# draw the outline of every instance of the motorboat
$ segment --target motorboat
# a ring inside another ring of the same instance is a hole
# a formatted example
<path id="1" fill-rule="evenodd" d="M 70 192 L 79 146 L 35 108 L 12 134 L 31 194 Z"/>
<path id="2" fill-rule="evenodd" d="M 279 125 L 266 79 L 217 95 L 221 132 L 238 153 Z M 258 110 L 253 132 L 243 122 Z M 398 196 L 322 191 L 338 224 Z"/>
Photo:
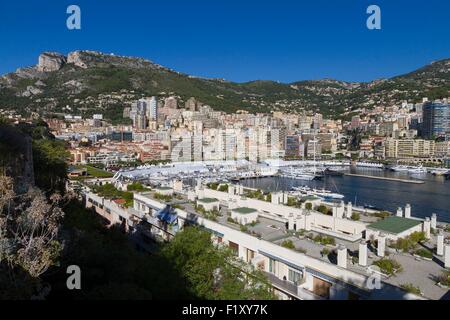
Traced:
<path id="1" fill-rule="evenodd" d="M 398 165 L 395 166 L 391 168 L 391 170 L 397 172 L 405 172 L 415 174 L 420 174 L 427 173 L 427 169 L 422 166 L 423 165 L 417 166 Z"/>
<path id="2" fill-rule="evenodd" d="M 322 189 L 313 189 L 306 186 L 301 186 L 299 187 L 292 187 L 292 190 L 296 191 L 304 195 L 312 195 L 317 196 L 321 198 L 328 199 L 342 199 L 346 197 L 343 195 L 338 193 L 334 193 L 328 190 Z"/>
<path id="3" fill-rule="evenodd" d="M 335 170 L 329 169 L 331 168 L 326 168 L 323 173 L 325 174 L 323 175 L 330 176 L 343 176 L 344 174 L 343 172 Z"/>

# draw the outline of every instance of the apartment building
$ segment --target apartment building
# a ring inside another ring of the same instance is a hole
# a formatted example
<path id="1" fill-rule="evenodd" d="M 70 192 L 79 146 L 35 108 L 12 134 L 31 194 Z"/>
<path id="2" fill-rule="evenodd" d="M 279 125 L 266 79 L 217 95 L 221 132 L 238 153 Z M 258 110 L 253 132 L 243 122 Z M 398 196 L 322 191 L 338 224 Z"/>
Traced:
<path id="1" fill-rule="evenodd" d="M 387 139 L 385 142 L 385 154 L 386 158 L 408 158 L 419 157 L 423 158 L 432 157 L 435 155 L 435 141 L 431 140 L 415 139 Z"/>
<path id="2" fill-rule="evenodd" d="M 425 230 L 430 237 L 431 226 L 436 224 L 435 218 L 422 220 L 410 217 L 410 208 L 405 208 L 405 216 L 397 216 L 395 221 L 368 224 L 350 219 L 349 216 L 353 209 L 350 203 L 346 205 L 339 203 L 332 207 L 332 215 L 325 215 L 314 210 L 286 206 L 288 195 L 281 193 L 273 193 L 270 202 L 245 197 L 245 189 L 241 186 L 229 185 L 227 193 L 210 189 L 199 183 L 194 189 L 184 189 L 181 193 L 177 192 L 176 203 L 181 204 L 183 209 L 175 209 L 171 203 L 165 203 L 155 198 L 152 192 L 134 193 L 134 204 L 132 208 L 123 208 L 120 203 L 102 198 L 85 188 L 84 196 L 87 208 L 92 208 L 111 224 L 119 224 L 126 230 L 138 245 L 145 249 L 146 244 L 153 239 L 169 241 L 186 225 L 198 225 L 211 233 L 212 239 L 218 246 L 228 246 L 243 260 L 261 270 L 268 278 L 276 294 L 283 299 L 321 300 L 326 299 L 420 299 L 424 298 L 401 290 L 398 278 L 380 276 L 381 285 L 378 289 L 366 285 L 374 274 L 372 263 L 378 258 L 384 257 L 388 252 L 387 242 L 389 233 L 404 236 L 419 230 Z M 424 297 L 439 298 L 447 291 L 436 286 L 429 277 L 430 272 L 438 272 L 433 262 L 422 261 L 420 265 L 427 264 L 427 268 L 417 268 L 415 259 L 410 259 L 408 263 L 404 263 L 404 274 L 414 274 L 414 280 L 427 283 Z M 323 246 L 301 236 L 290 236 L 298 232 L 305 232 L 317 235 L 331 236 L 338 240 L 336 244 Z M 197 203 L 213 203 L 216 210 L 220 213 L 215 220 L 208 218 L 196 210 L 195 205 Z M 370 236 L 380 242 L 374 255 L 369 249 Z M 239 215 L 240 222 L 249 230 L 243 231 L 236 222 L 230 222 L 229 215 Z M 291 239 L 297 248 L 293 249 L 281 245 L 283 239 Z M 450 244 L 444 244 L 442 237 L 440 246 L 450 253 Z M 450 255 L 444 255 L 444 261 L 446 265 L 450 264 Z M 324 256 L 324 247 L 330 252 Z M 358 259 L 354 262 L 355 252 Z"/>

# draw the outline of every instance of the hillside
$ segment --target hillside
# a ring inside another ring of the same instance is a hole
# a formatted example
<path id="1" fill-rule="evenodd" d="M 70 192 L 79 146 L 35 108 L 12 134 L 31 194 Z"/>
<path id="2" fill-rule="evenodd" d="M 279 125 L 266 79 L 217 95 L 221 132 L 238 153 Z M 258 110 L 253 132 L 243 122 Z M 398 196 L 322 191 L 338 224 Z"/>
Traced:
<path id="1" fill-rule="evenodd" d="M 236 83 L 218 79 L 208 79 L 195 77 L 183 74 L 141 58 L 115 56 L 92 51 L 75 51 L 66 56 L 56 53 L 43 53 L 39 58 L 39 62 L 36 66 L 19 69 L 0 78 L 0 109 L 14 109 L 21 113 L 29 113 L 35 111 L 42 113 L 52 113 L 69 112 L 88 116 L 94 113 L 104 113 L 106 117 L 112 120 L 120 120 L 123 108 L 142 96 L 156 95 L 162 97 L 170 95 L 176 95 L 183 101 L 192 96 L 218 110 L 232 112 L 241 109 L 257 112 L 267 112 L 281 110 L 300 111 L 304 110 L 319 111 L 327 115 L 336 116 L 360 108 L 399 103 L 404 100 L 417 101 L 426 96 L 432 99 L 450 96 L 450 59 L 438 61 L 410 73 L 389 79 L 378 80 L 368 83 L 350 83 L 329 79 L 310 81 L 303 81 L 287 84 L 270 81 L 255 81 L 244 83 Z"/>

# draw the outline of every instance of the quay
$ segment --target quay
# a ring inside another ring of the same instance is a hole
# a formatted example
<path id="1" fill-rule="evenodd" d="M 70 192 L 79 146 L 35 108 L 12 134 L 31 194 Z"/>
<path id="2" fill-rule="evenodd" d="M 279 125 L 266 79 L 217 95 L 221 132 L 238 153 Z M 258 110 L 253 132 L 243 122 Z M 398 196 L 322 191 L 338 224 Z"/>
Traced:
<path id="1" fill-rule="evenodd" d="M 343 175 L 357 177 L 374 179 L 392 181 L 405 183 L 420 184 L 424 184 L 425 182 L 426 181 L 418 180 L 403 179 L 387 177 L 376 176 L 366 175 L 356 174 L 346 173 Z"/>

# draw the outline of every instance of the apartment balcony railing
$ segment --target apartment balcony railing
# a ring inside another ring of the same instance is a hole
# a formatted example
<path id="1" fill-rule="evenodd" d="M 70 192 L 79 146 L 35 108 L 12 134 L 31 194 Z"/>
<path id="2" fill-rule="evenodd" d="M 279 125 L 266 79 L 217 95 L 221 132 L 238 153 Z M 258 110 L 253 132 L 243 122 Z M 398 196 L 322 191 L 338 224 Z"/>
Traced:
<path id="1" fill-rule="evenodd" d="M 265 272 L 265 273 L 273 287 L 290 296 L 296 299 L 305 300 L 324 300 L 324 298 L 317 295 L 310 291 L 300 286 L 305 283 L 305 279 L 302 278 L 296 283 L 287 280 L 283 280 L 270 273 Z"/>

